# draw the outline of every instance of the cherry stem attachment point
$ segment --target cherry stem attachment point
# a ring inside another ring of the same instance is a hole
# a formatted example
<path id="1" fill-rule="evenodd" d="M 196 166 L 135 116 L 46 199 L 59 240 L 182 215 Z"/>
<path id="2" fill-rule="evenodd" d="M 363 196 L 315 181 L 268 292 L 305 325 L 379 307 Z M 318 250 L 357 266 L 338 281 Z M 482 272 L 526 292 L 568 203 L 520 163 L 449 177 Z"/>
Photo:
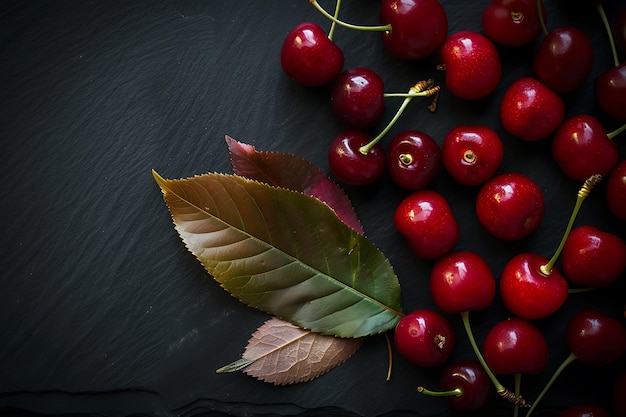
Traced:
<path id="1" fill-rule="evenodd" d="M 560 365 L 555 371 L 551 378 L 546 384 L 524 417 L 529 417 L 532 413 L 538 404 L 548 391 L 560 375 L 568 365 L 578 359 L 572 352 Z"/>
<path id="2" fill-rule="evenodd" d="M 390 24 L 386 25 L 368 26 L 356 25 L 344 22 L 340 20 L 333 16 L 329 13 L 315 0 L 309 0 L 312 5 L 323 15 L 330 20 L 334 22 L 338 25 L 351 29 L 364 31 L 383 32 L 389 32 L 393 29 Z"/>
<path id="3" fill-rule="evenodd" d="M 542 31 L 544 35 L 548 35 L 548 32 L 545 21 L 543 16 L 541 4 L 541 0 L 537 0 L 536 5 L 537 3 L 537 7 L 538 17 Z"/>
<path id="4" fill-rule="evenodd" d="M 417 391 L 426 395 L 432 396 L 435 397 L 447 397 L 454 396 L 458 397 L 462 395 L 463 393 L 462 389 L 458 388 L 452 389 L 454 390 L 442 391 L 432 391 L 421 386 L 417 387 Z"/>
<path id="5" fill-rule="evenodd" d="M 617 67 L 620 64 L 613 36 L 610 24 L 607 17 L 603 6 L 601 1 L 596 1 L 596 8 L 600 16 L 608 36 L 611 49 L 614 61 L 614 65 Z"/>
<path id="6" fill-rule="evenodd" d="M 418 81 L 414 86 L 413 85 L 407 93 L 402 95 L 405 99 L 391 120 L 379 134 L 367 144 L 360 147 L 359 152 L 366 155 L 375 144 L 386 135 L 399 118 L 413 98 L 418 97 L 427 97 L 434 96 L 436 98 L 440 90 L 440 86 L 434 86 L 434 81 L 431 79 L 427 80 Z M 435 109 L 431 109 L 432 112 Z"/>
<path id="7" fill-rule="evenodd" d="M 341 0 L 336 0 L 336 3 L 334 15 L 335 20 L 333 20 L 330 27 L 328 35 L 328 37 L 331 41 L 333 39 L 334 33 L 337 23 L 336 24 L 336 19 L 338 19 L 338 17 L 341 5 Z"/>
<path id="8" fill-rule="evenodd" d="M 549 275 L 557 260 L 560 255 L 565 244 L 568 236 L 572 228 L 577 215 L 583 202 L 589 194 L 595 185 L 601 181 L 602 177 L 599 173 L 588 178 L 584 183 L 578 192 L 577 199 L 569 220 L 568 224 L 558 247 L 550 260 L 539 268 L 541 273 L 545 275 Z"/>
<path id="9" fill-rule="evenodd" d="M 608 133 L 607 136 L 609 139 L 613 139 L 613 138 L 626 130 L 626 123 L 620 127 Z"/>

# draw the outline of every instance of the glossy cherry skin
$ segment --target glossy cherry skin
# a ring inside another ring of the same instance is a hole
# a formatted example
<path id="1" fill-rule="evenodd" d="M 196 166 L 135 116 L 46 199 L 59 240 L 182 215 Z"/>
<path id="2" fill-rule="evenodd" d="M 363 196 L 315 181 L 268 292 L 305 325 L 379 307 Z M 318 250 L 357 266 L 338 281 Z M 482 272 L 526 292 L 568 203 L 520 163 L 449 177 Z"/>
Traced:
<path id="1" fill-rule="evenodd" d="M 579 88 L 588 77 L 593 65 L 593 46 L 585 33 L 575 27 L 563 27 L 551 31 L 544 39 L 536 53 L 534 60 L 534 69 L 536 77 L 551 89 L 559 93 L 571 92 Z"/>
<path id="2" fill-rule="evenodd" d="M 525 374 L 537 375 L 543 373 L 549 363 L 549 351 L 546 339 L 536 326 L 527 320 L 516 318 L 511 318 L 498 323 L 489 330 L 483 342 L 483 355 L 490 369 L 496 374 L 504 375 Z"/>
<path id="3" fill-rule="evenodd" d="M 431 295 L 438 308 L 447 313 L 459 313 L 486 309 L 492 303 L 496 288 L 495 281 L 491 269 L 484 259 L 474 252 L 457 252 L 440 257 L 432 267 L 430 275 L 430 287 Z"/>
<path id="4" fill-rule="evenodd" d="M 502 70 L 500 58 L 497 50 L 491 41 L 481 33 L 470 31 L 461 31 L 449 36 L 444 42 L 440 51 L 440 59 L 445 68 L 445 84 L 450 93 L 459 98 L 469 100 L 479 99 L 485 97 L 493 92 L 499 84 L 502 76 Z"/>
<path id="5" fill-rule="evenodd" d="M 597 76 L 594 85 L 594 94 L 596 102 L 601 109 L 614 119 L 622 122 L 626 122 L 626 61 L 618 66 L 608 69 Z"/>
<path id="6" fill-rule="evenodd" d="M 626 330 L 620 321 L 595 310 L 590 309 L 586 309 L 577 313 L 571 318 L 566 330 L 566 339 L 569 348 L 579 361 L 588 366 L 593 367 L 600 367 L 608 365 L 617 361 L 626 350 Z"/>
<path id="7" fill-rule="evenodd" d="M 530 178 L 520 173 L 507 173 L 498 175 L 485 183 L 479 191 L 476 201 L 476 209 L 479 222 L 490 233 L 501 240 L 518 240 L 528 236 L 537 229 L 543 220 L 545 208 L 545 202 L 541 188 Z"/>
<path id="8" fill-rule="evenodd" d="M 426 133 L 415 130 L 407 130 L 399 133 L 392 138 L 387 148 L 387 169 L 394 183 L 403 188 L 410 190 L 416 190 L 421 189 L 430 184 L 437 174 L 441 165 L 441 152 L 438 145 L 434 139 Z"/>
<path id="9" fill-rule="evenodd" d="M 575 228 L 569 234 L 561 254 L 562 271 L 570 282 L 576 285 L 594 287 L 606 287 L 617 281 L 626 269 L 626 245 L 620 237 L 612 233 L 600 230 L 590 225 L 584 225 Z"/>
<path id="10" fill-rule="evenodd" d="M 376 72 L 367 68 L 359 67 L 350 69 L 341 73 L 335 81 L 331 93 L 331 108 L 336 117 L 351 127 L 362 129 L 373 127 L 378 123 L 384 114 L 385 107 L 384 100 L 384 84 L 382 79 Z"/>
<path id="11" fill-rule="evenodd" d="M 399 233 L 405 237 L 414 254 L 423 259 L 435 259 L 449 252 L 457 244 L 459 237 L 459 227 L 448 202 L 441 194 L 430 190 L 418 190 L 406 197 L 397 207 L 394 214 L 394 224 Z"/>
<path id="12" fill-rule="evenodd" d="M 509 47 L 518 47 L 527 45 L 531 43 L 540 35 L 542 30 L 539 18 L 536 0 L 491 0 L 483 10 L 481 18 L 482 27 L 485 34 L 496 44 Z M 545 22 L 546 18 L 545 5 L 541 2 L 542 13 Z"/>
<path id="13" fill-rule="evenodd" d="M 450 130 L 443 141 L 442 148 L 443 164 L 449 174 L 459 183 L 468 186 L 474 186 L 482 184 L 489 179 L 493 177 L 502 164 L 504 153 L 503 144 L 498 134 L 491 128 L 484 126 L 457 126 Z"/>
<path id="14" fill-rule="evenodd" d="M 522 253 L 512 258 L 505 266 L 502 272 L 500 282 L 500 294 L 505 307 L 512 313 L 521 318 L 530 320 L 544 318 L 559 310 L 567 298 L 568 292 L 568 284 L 562 274 L 554 267 L 547 276 L 540 271 L 540 267 L 548 263 L 548 259 L 540 255 L 528 253 Z"/>
<path id="15" fill-rule="evenodd" d="M 563 121 L 565 113 L 565 105 L 560 96 L 538 80 L 531 77 L 522 77 L 511 84 L 506 90 L 503 96 L 500 107 L 500 119 L 506 131 L 512 135 L 527 141 L 534 141 L 542 139 L 553 133 Z"/>
<path id="16" fill-rule="evenodd" d="M 619 158 L 619 151 L 616 143 L 608 137 L 605 129 L 600 121 L 592 115 L 577 115 L 565 120 L 554 135 L 552 143 L 552 155 L 566 176 L 582 183 L 591 176 L 596 174 L 607 175 L 616 164 Z"/>
<path id="17" fill-rule="evenodd" d="M 617 164 L 609 175 L 606 185 L 606 196 L 609 207 L 615 216 L 622 220 L 626 220 L 626 160 L 623 160 L 617 163 Z"/>
<path id="18" fill-rule="evenodd" d="M 465 360 L 452 363 L 445 367 L 441 374 L 439 381 L 439 385 L 442 390 L 449 391 L 459 389 L 463 392 L 460 396 L 450 396 L 446 397 L 449 404 L 452 409 L 458 412 L 472 412 L 477 411 L 485 407 L 491 398 L 493 391 L 490 379 L 478 361 Z"/>
<path id="19" fill-rule="evenodd" d="M 329 83 L 341 72 L 344 62 L 344 55 L 340 48 L 331 40 L 320 26 L 311 22 L 304 22 L 297 26 L 289 32 L 283 43 L 281 51 L 281 65 L 285 73 L 297 82 L 305 86 L 320 86 Z"/>
<path id="20" fill-rule="evenodd" d="M 384 47 L 394 57 L 406 60 L 413 60 L 423 58 L 435 52 L 446 38 L 448 31 L 448 22 L 445 10 L 438 0 L 382 0 L 380 12 L 380 22 L 384 25 L 390 24 L 392 29 L 383 33 L 382 37 Z"/>
<path id="21" fill-rule="evenodd" d="M 419 367 L 435 367 L 443 365 L 450 357 L 454 349 L 456 338 L 453 327 L 445 317 L 432 310 L 420 309 L 403 316 L 396 326 L 394 333 L 394 345 L 403 358 Z"/>
<path id="22" fill-rule="evenodd" d="M 385 171 L 386 161 L 384 150 L 380 144 L 373 146 L 366 155 L 362 154 L 359 150 L 360 147 L 365 145 L 370 142 L 372 138 L 367 134 L 358 130 L 351 130 L 342 133 L 335 137 L 330 146 L 328 154 L 329 167 L 334 176 L 342 182 L 348 185 L 357 186 L 363 186 L 371 184 L 380 178 Z"/>
<path id="23" fill-rule="evenodd" d="M 559 413 L 558 417 L 609 417 L 607 410 L 601 406 L 597 404 L 589 403 L 581 404 L 569 407 Z"/>

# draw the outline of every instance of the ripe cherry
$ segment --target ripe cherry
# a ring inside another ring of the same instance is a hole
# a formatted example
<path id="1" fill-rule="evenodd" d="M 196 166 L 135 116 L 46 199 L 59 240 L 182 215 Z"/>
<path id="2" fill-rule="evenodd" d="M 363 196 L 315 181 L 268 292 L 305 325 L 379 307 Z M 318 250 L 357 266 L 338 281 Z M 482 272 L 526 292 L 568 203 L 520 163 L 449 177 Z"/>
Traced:
<path id="1" fill-rule="evenodd" d="M 344 55 L 340 48 L 329 38 L 321 27 L 311 21 L 300 24 L 290 31 L 284 40 L 281 51 L 281 66 L 286 74 L 300 84 L 307 86 L 319 86 L 329 83 L 341 72 L 344 62 Z"/>
<path id="2" fill-rule="evenodd" d="M 585 309 L 574 315 L 570 321 L 566 330 L 566 338 L 568 346 L 574 356 L 584 364 L 591 367 L 601 367 L 613 363 L 619 359 L 626 350 L 626 330 L 620 321 L 595 310 L 589 309 Z"/>
<path id="3" fill-rule="evenodd" d="M 433 53 L 441 44 L 447 36 L 448 26 L 447 16 L 443 7 L 437 0 L 382 0 L 380 15 L 381 26 L 364 26 L 350 24 L 337 19 L 322 8 L 316 0 L 310 0 L 311 4 L 327 18 L 344 27 L 357 30 L 382 32 L 383 44 L 390 54 L 400 59 L 411 60 L 423 58 Z"/>
<path id="4" fill-rule="evenodd" d="M 501 81 L 502 69 L 499 54 L 492 42 L 486 37 L 477 32 L 469 31 L 461 31 L 447 37 L 441 48 L 440 57 L 442 64 L 440 68 L 445 70 L 445 84 L 450 93 L 462 99 L 472 100 L 485 97 L 493 92 Z"/>
<path id="5" fill-rule="evenodd" d="M 572 230 L 565 243 L 561 256 L 562 270 L 568 280 L 575 285 L 593 287 L 606 287 L 617 281 L 626 269 L 626 245 L 622 238 L 612 233 L 600 230 L 590 225 L 583 225 Z"/>
<path id="6" fill-rule="evenodd" d="M 622 356 L 626 350 L 626 329 L 619 320 L 592 309 L 585 309 L 575 314 L 569 321 L 566 331 L 566 341 L 571 353 L 566 358 L 559 366 L 542 390 L 528 411 L 526 417 L 530 416 L 561 373 L 566 369 L 568 365 L 577 360 L 587 366 L 597 368 L 612 364 Z"/>
<path id="7" fill-rule="evenodd" d="M 356 186 L 362 186 L 371 184 L 381 177 L 385 170 L 386 160 L 384 150 L 381 145 L 377 144 L 368 149 L 367 153 L 363 154 L 360 150 L 361 147 L 367 144 L 371 141 L 371 137 L 367 134 L 358 130 L 351 130 L 342 133 L 335 137 L 330 146 L 328 154 L 329 167 L 334 176 L 342 182 L 349 185 Z"/>
<path id="8" fill-rule="evenodd" d="M 483 355 L 489 366 L 495 374 L 506 375 L 526 374 L 537 375 L 542 373 L 547 367 L 549 360 L 549 351 L 546 339 L 536 326 L 526 320 L 518 318 L 512 318 L 500 322 L 491 328 L 484 339 L 483 348 Z"/>
<path id="9" fill-rule="evenodd" d="M 379 122 L 384 114 L 385 107 L 384 100 L 384 83 L 380 76 L 372 70 L 367 68 L 359 67 L 350 69 L 341 73 L 334 83 L 331 93 L 331 109 L 336 116 L 350 127 L 362 129 L 373 127 Z"/>
<path id="10" fill-rule="evenodd" d="M 394 213 L 394 224 L 399 233 L 404 236 L 413 252 L 419 257 L 425 259 L 435 259 L 450 251 L 456 244 L 459 238 L 459 227 L 448 202 L 441 194 L 430 190 L 419 190 L 414 192 L 401 201 Z"/>
<path id="11" fill-rule="evenodd" d="M 443 164 L 450 175 L 461 184 L 469 186 L 474 186 L 482 184 L 493 176 L 501 166 L 504 154 L 503 144 L 498 134 L 491 128 L 484 126 L 457 126 L 450 130 L 444 139 L 442 149 Z"/>
<path id="12" fill-rule="evenodd" d="M 554 266 L 562 250 L 581 205 L 592 189 L 600 180 L 601 176 L 594 176 L 586 181 L 578 192 L 576 202 L 567 226 L 560 243 L 553 256 L 549 260 L 541 255 L 530 253 L 522 253 L 512 258 L 505 266 L 502 272 L 500 282 L 500 292 L 503 303 L 508 310 L 519 317 L 527 319 L 539 319 L 550 315 L 559 310 L 567 298 L 568 292 L 568 284 L 564 277 Z"/>
<path id="13" fill-rule="evenodd" d="M 606 409 L 598 404 L 590 403 L 585 403 L 569 407 L 559 413 L 558 417 L 610 417 Z"/>
<path id="14" fill-rule="evenodd" d="M 534 60 L 534 71 L 538 79 L 551 89 L 559 93 L 571 92 L 579 88 L 588 77 L 593 65 L 593 47 L 591 42 L 584 32 L 574 27 L 561 27 L 547 34 L 536 53 Z"/>
<path id="15" fill-rule="evenodd" d="M 448 313 L 459 313 L 486 309 L 492 303 L 495 293 L 495 280 L 489 266 L 485 260 L 477 254 L 472 252 L 457 252 L 440 257 L 432 267 L 430 275 L 430 288 L 433 299 L 438 308 Z"/>
<path id="16" fill-rule="evenodd" d="M 438 49 L 446 38 L 448 31 L 448 22 L 445 10 L 438 0 L 382 0 L 380 12 L 380 20 L 381 24 L 390 26 L 390 30 L 383 32 L 383 44 L 390 54 L 401 59 L 411 60 L 423 58 L 430 55 Z"/>
<path id="17" fill-rule="evenodd" d="M 610 174 L 606 186 L 606 198 L 610 209 L 615 215 L 617 217 L 622 220 L 626 220 L 626 160 L 621 160 L 614 168 Z"/>
<path id="18" fill-rule="evenodd" d="M 488 37 L 497 44 L 509 47 L 519 47 L 531 44 L 540 34 L 542 29 L 539 19 L 537 4 L 537 0 L 491 0 L 483 10 L 481 18 L 482 26 L 483 30 Z M 544 21 L 545 20 L 546 12 L 542 1 L 540 1 Z"/>
<path id="19" fill-rule="evenodd" d="M 415 365 L 423 367 L 435 367 L 443 365 L 450 357 L 454 349 L 456 339 L 453 327 L 445 317 L 433 310 L 421 309 L 412 312 L 402 317 L 396 326 L 394 333 L 394 343 L 401 356 Z"/>
<path id="20" fill-rule="evenodd" d="M 491 381 L 479 362 L 470 360 L 465 360 L 449 364 L 441 373 L 439 384 L 441 391 L 432 391 L 422 387 L 418 387 L 418 391 L 424 394 L 432 396 L 445 397 L 452 409 L 458 412 L 474 412 L 484 408 L 492 397 Z"/>
<path id="21" fill-rule="evenodd" d="M 586 114 L 571 117 L 564 121 L 555 134 L 552 143 L 552 155 L 566 176 L 577 181 L 582 181 L 594 174 L 606 175 L 613 169 L 619 158 L 618 145 L 612 140 L 613 134 L 608 134 L 599 120 L 594 116 Z"/>
<path id="22" fill-rule="evenodd" d="M 559 127 L 563 120 L 565 113 L 565 106 L 563 101 L 555 92 L 539 81 L 531 77 L 522 77 L 511 84 L 506 90 L 503 96 L 500 107 L 500 119 L 506 131 L 512 135 L 527 141 L 535 141 L 547 137 Z"/>
<path id="23" fill-rule="evenodd" d="M 387 165 L 390 176 L 396 185 L 409 190 L 417 190 L 425 187 L 430 184 L 437 174 L 441 165 L 441 152 L 438 145 L 432 137 L 423 132 L 415 130 L 407 130 L 399 133 L 393 137 L 388 146 L 387 151 L 388 160 Z"/>
<path id="24" fill-rule="evenodd" d="M 486 230 L 497 238 L 505 240 L 517 240 L 527 237 L 538 228 L 543 219 L 545 208 L 545 203 L 542 190 L 537 183 L 527 176 L 517 173 L 507 173 L 498 175 L 485 183 L 478 192 L 476 203 L 476 210 L 479 221 Z"/>
<path id="25" fill-rule="evenodd" d="M 614 119 L 622 122 L 626 122 L 626 62 L 604 71 L 597 76 L 594 85 L 594 95 L 596 102 L 601 109 Z"/>

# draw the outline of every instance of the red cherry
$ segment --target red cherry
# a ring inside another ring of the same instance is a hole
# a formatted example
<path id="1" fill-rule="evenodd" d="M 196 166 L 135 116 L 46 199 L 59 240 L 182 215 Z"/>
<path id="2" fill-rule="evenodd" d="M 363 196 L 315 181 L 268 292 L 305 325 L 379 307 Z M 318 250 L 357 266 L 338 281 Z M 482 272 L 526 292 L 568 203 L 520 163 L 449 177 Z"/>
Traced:
<path id="1" fill-rule="evenodd" d="M 289 32 L 284 41 L 281 51 L 281 65 L 286 74 L 300 84 L 307 86 L 319 86 L 329 83 L 340 73 L 344 63 L 344 55 L 340 48 L 329 38 L 321 27 L 311 22 L 306 22 L 297 26 Z"/>
<path id="2" fill-rule="evenodd" d="M 448 22 L 445 10 L 437 0 L 383 0 L 380 11 L 380 22 L 384 25 L 390 25 L 392 29 L 383 32 L 383 44 L 390 54 L 401 59 L 411 60 L 423 58 L 435 52 L 446 38 L 448 30 Z"/>
<path id="3" fill-rule="evenodd" d="M 430 184 L 438 172 L 441 165 L 441 152 L 438 145 L 433 138 L 424 132 L 414 130 L 410 130 L 399 133 L 393 137 L 388 146 L 387 151 L 388 162 L 387 163 L 388 171 L 392 179 L 398 186 L 411 190 L 415 190 L 423 188 Z"/>
<path id="4" fill-rule="evenodd" d="M 492 396 L 491 382 L 488 375 L 484 370 L 481 364 L 477 361 L 466 360 L 453 363 L 449 365 L 442 371 L 439 382 L 439 385 L 442 391 L 431 391 L 419 386 L 418 391 L 427 395 L 436 396 L 445 396 L 451 408 L 458 412 L 472 412 L 477 411 L 485 407 Z"/>
<path id="5" fill-rule="evenodd" d="M 518 318 L 512 318 L 500 322 L 490 329 L 484 340 L 483 349 L 483 355 L 490 369 L 496 374 L 504 375 L 525 374 L 538 375 L 545 371 L 549 361 L 549 353 L 547 341 L 541 332 L 529 321 Z"/>
<path id="6" fill-rule="evenodd" d="M 374 145 L 365 155 L 359 151 L 360 147 L 371 142 L 371 137 L 362 131 L 352 130 L 340 134 L 333 140 L 329 149 L 328 158 L 330 170 L 340 181 L 346 184 L 356 186 L 362 186 L 371 184 L 381 177 L 385 170 L 386 160 L 384 150 L 380 144 Z"/>
<path id="7" fill-rule="evenodd" d="M 512 83 L 505 92 L 502 99 L 500 109 L 500 119 L 506 131 L 512 135 L 527 141 L 535 141 L 547 137 L 557 129 L 562 122 L 565 114 L 565 106 L 563 101 L 556 93 L 539 81 L 530 77 L 524 77 Z"/>
<path id="8" fill-rule="evenodd" d="M 501 80 L 502 72 L 501 64 L 498 52 L 492 42 L 486 37 L 476 32 L 470 31 L 460 31 L 448 37 L 441 46 L 440 58 L 445 70 L 445 85 L 452 94 L 463 99 L 471 100 L 485 97 L 493 92 Z"/>
<path id="9" fill-rule="evenodd" d="M 591 367 L 600 367 L 608 365 L 618 360 L 626 350 L 626 330 L 622 324 L 616 319 L 594 310 L 590 309 L 585 309 L 574 315 L 568 324 L 566 331 L 566 337 L 567 343 L 573 355 L 584 364 Z"/>
<path id="10" fill-rule="evenodd" d="M 569 407 L 559 413 L 558 417 L 609 417 L 609 415 L 605 408 L 597 404 L 589 403 L 581 404 Z"/>
<path id="11" fill-rule="evenodd" d="M 496 176 L 484 184 L 479 191 L 476 202 L 476 209 L 478 218 L 483 227 L 493 235 L 500 239 L 507 240 L 518 240 L 528 236 L 538 228 L 543 219 L 545 208 L 543 193 L 538 185 L 531 179 L 523 174 L 515 173 L 509 173 Z"/>
<path id="12" fill-rule="evenodd" d="M 370 69 L 359 67 L 342 72 L 336 80 L 331 91 L 331 108 L 335 115 L 342 121 L 348 125 L 355 128 L 368 128 L 377 124 L 381 119 L 384 114 L 384 83 L 380 76 L 375 72 Z"/>
<path id="13" fill-rule="evenodd" d="M 480 185 L 495 175 L 502 162 L 504 153 L 503 145 L 499 136 L 493 129 L 483 126 L 457 126 L 450 131 L 444 139 L 442 147 L 443 164 L 450 175 L 458 182 L 464 185 L 471 186 Z"/>
<path id="14" fill-rule="evenodd" d="M 557 311 L 564 304 L 568 294 L 568 286 L 567 282 L 560 272 L 553 267 L 548 274 L 541 272 L 541 267 L 548 263 L 548 259 L 539 255 L 527 253 L 514 256 L 506 265 L 502 272 L 500 282 L 500 294 L 505 307 L 514 314 L 525 319 L 539 319 L 550 315 Z"/>
<path id="15" fill-rule="evenodd" d="M 542 30 L 538 13 L 536 0 L 492 0 L 483 10 L 481 20 L 483 30 L 488 37 L 497 44 L 510 47 L 518 47 L 527 45 L 533 42 L 540 34 Z M 542 13 L 545 22 L 546 14 L 543 2 L 541 2 Z"/>
<path id="16" fill-rule="evenodd" d="M 414 311 L 404 316 L 398 323 L 394 332 L 394 343 L 399 353 L 408 361 L 418 366 L 425 367 L 435 367 L 440 366 L 446 362 L 453 352 L 456 339 L 453 327 L 445 317 L 435 311 L 423 309 Z"/>
<path id="17" fill-rule="evenodd" d="M 609 173 L 618 161 L 619 153 L 617 145 L 608 135 L 601 122 L 592 115 L 576 115 L 564 121 L 555 134 L 552 143 L 552 153 L 554 158 L 564 172 L 566 176 L 577 181 L 583 181 L 595 174 L 605 175 Z"/>
<path id="18" fill-rule="evenodd" d="M 594 95 L 598 106 L 610 116 L 616 120 L 626 122 L 626 62 L 600 73 L 597 77 L 594 84 Z"/>
<path id="19" fill-rule="evenodd" d="M 626 269 L 626 245 L 620 237 L 612 233 L 603 231 L 587 224 L 576 228 L 570 232 L 562 251 L 561 255 L 562 271 L 571 283 L 582 286 L 599 287 L 606 287 L 617 281 Z"/>
<path id="20" fill-rule="evenodd" d="M 575 27 L 563 27 L 552 31 L 545 37 L 536 53 L 534 60 L 534 70 L 537 78 L 550 88 L 559 93 L 571 92 L 579 88 L 587 78 L 592 68 L 593 62 L 593 46 L 585 33 Z"/>
<path id="21" fill-rule="evenodd" d="M 611 210 L 619 219 L 626 220 L 626 160 L 623 160 L 618 163 L 610 174 L 607 181 L 606 188 L 606 196 L 608 205 Z"/>
<path id="22" fill-rule="evenodd" d="M 439 193 L 429 190 L 419 190 L 406 197 L 398 206 L 394 214 L 394 224 L 396 228 L 406 239 L 413 252 L 419 257 L 425 259 L 435 259 L 450 251 L 456 244 L 459 238 L 459 229 L 458 224 L 446 199 Z"/>
<path id="23" fill-rule="evenodd" d="M 459 252 L 449 254 L 437 260 L 433 266 L 430 275 L 430 286 L 431 294 L 436 305 L 443 311 L 450 313 L 459 313 L 486 309 L 491 303 L 495 294 L 495 280 L 489 266 L 483 258 L 473 252 Z"/>

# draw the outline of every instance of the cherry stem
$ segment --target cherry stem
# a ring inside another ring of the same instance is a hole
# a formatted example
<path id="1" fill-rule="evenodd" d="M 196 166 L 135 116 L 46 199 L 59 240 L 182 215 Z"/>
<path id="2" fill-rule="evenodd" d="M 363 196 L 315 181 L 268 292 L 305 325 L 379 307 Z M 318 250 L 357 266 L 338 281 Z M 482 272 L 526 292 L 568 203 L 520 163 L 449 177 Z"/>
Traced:
<path id="1" fill-rule="evenodd" d="M 464 327 L 470 343 L 481 365 L 485 371 L 492 382 L 498 393 L 505 391 L 508 391 L 497 379 L 487 364 L 483 356 L 478 347 L 473 334 L 469 320 L 469 311 L 461 312 L 461 316 Z"/>
<path id="2" fill-rule="evenodd" d="M 388 353 L 388 368 L 387 372 L 386 381 L 390 381 L 391 379 L 393 360 L 393 356 L 392 347 L 390 339 L 390 337 L 386 331 L 384 334 L 385 336 Z"/>
<path id="3" fill-rule="evenodd" d="M 392 29 L 391 24 L 384 25 L 372 26 L 368 26 L 356 25 L 344 22 L 338 19 L 330 14 L 315 0 L 309 0 L 312 5 L 323 15 L 330 20 L 334 22 L 338 25 L 351 29 L 365 31 L 382 32 L 387 31 L 391 31 Z"/>
<path id="4" fill-rule="evenodd" d="M 440 90 L 440 86 L 433 86 L 434 81 L 431 79 L 427 80 L 418 81 L 405 95 L 404 93 L 405 99 L 393 117 L 384 129 L 371 141 L 365 145 L 361 146 L 359 150 L 363 155 L 367 155 L 371 148 L 376 145 L 380 139 L 386 135 L 399 118 L 413 98 L 420 97 L 436 96 Z"/>
<path id="5" fill-rule="evenodd" d="M 432 391 L 421 386 L 417 387 L 417 391 L 426 395 L 432 396 L 435 397 L 445 397 L 454 396 L 458 397 L 462 395 L 463 393 L 462 389 L 458 388 L 458 387 L 452 390 L 444 391 Z"/>
<path id="6" fill-rule="evenodd" d="M 513 375 L 514 379 L 514 393 L 516 397 L 521 397 L 521 381 L 522 375 L 521 373 L 517 373 Z M 514 407 L 513 417 L 518 417 L 519 413 L 520 404 L 515 402 Z"/>
<path id="7" fill-rule="evenodd" d="M 333 20 L 328 34 L 328 37 L 331 41 L 333 38 L 335 29 L 337 24 L 335 20 Z M 336 20 L 338 17 L 340 8 L 341 0 L 336 0 L 336 4 L 335 8 L 334 17 Z"/>
<path id="8" fill-rule="evenodd" d="M 569 220 L 568 224 L 558 247 L 550 260 L 539 268 L 541 273 L 545 275 L 549 275 L 557 260 L 561 253 L 582 204 L 593 188 L 602 179 L 602 175 L 596 174 L 587 179 L 578 192 L 577 199 Z"/>
<path id="9" fill-rule="evenodd" d="M 617 67 L 620 64 L 615 44 L 611 28 L 603 6 L 601 1 L 596 1 L 596 8 L 599 13 L 608 36 L 611 49 L 614 61 L 614 65 Z"/>
<path id="10" fill-rule="evenodd" d="M 544 35 L 548 35 L 548 32 L 546 24 L 543 16 L 541 4 L 541 0 L 537 0 L 536 5 L 537 3 L 537 9 L 539 21 Z"/>
<path id="11" fill-rule="evenodd" d="M 568 365 L 578 358 L 571 352 L 570 354 L 560 365 L 556 370 L 550 379 L 544 387 L 524 417 L 529 417 L 532 413 L 540 401 L 545 395 L 557 379 L 558 377 L 564 370 Z"/>
<path id="12" fill-rule="evenodd" d="M 568 289 L 568 293 L 571 294 L 583 293 L 592 291 L 598 289 L 595 287 L 586 287 L 584 288 L 572 288 Z"/>
<path id="13" fill-rule="evenodd" d="M 607 136 L 609 139 L 613 139 L 613 138 L 626 130 L 626 122 L 625 124 L 618 128 L 608 133 Z"/>

